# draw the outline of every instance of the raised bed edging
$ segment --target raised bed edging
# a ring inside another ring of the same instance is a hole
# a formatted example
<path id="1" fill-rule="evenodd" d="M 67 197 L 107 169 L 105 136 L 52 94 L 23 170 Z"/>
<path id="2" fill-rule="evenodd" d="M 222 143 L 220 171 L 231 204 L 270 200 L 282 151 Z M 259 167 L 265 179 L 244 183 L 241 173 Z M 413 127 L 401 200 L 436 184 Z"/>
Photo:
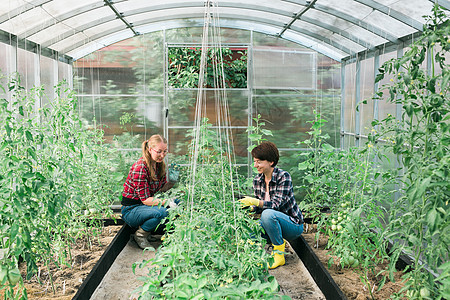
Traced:
<path id="1" fill-rule="evenodd" d="M 347 298 L 328 272 L 312 249 L 302 236 L 294 240 L 289 242 L 291 246 L 295 251 L 309 272 L 319 288 L 327 299 L 336 300 L 346 300 Z"/>
<path id="2" fill-rule="evenodd" d="M 119 225 L 123 225 L 95 265 L 83 282 L 72 300 L 85 300 L 90 299 L 93 294 L 114 262 L 116 258 L 127 244 L 130 238 L 130 235 L 134 233 L 136 229 L 129 226 L 121 219 L 114 220 L 110 219 L 104 219 L 103 222 L 104 226 Z M 152 233 L 157 234 L 163 234 L 164 226 L 158 226 L 156 230 Z"/>
<path id="3" fill-rule="evenodd" d="M 115 225 L 119 225 L 123 224 L 122 227 L 108 246 L 107 248 L 83 282 L 75 295 L 72 299 L 75 300 L 85 300 L 90 298 L 100 283 L 118 255 L 123 249 L 128 242 L 131 234 L 135 230 L 126 224 L 120 219 L 114 221 L 104 220 L 104 226 Z"/>

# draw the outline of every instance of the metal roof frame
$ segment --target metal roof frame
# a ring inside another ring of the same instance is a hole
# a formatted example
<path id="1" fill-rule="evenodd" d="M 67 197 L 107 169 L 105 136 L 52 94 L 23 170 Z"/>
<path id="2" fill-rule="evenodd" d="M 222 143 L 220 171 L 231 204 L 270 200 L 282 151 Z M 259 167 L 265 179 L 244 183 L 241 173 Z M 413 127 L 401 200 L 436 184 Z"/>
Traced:
<path id="1" fill-rule="evenodd" d="M 407 5 L 411 9 L 412 2 L 419 3 L 421 7 L 432 7 L 435 2 L 448 10 L 450 6 L 449 0 L 399 0 L 394 2 L 389 0 L 314 0 L 310 1 L 300 0 L 226 0 L 216 2 L 220 22 L 230 28 L 249 29 L 293 41 L 307 47 L 312 47 L 316 50 L 339 61 L 348 59 L 363 51 L 373 51 L 385 45 L 403 43 L 408 35 L 419 35 L 424 25 L 424 20 L 407 15 L 398 9 L 399 5 Z M 185 0 L 148 1 L 142 0 L 81 0 L 75 6 L 71 0 L 3 0 L 9 3 L 12 9 L 0 8 L 0 29 L 21 39 L 30 41 L 50 50 L 76 59 L 86 54 L 87 49 L 98 50 L 91 45 L 96 42 L 98 46 L 106 46 L 105 42 L 138 35 L 153 31 L 159 26 L 166 29 L 177 28 L 183 23 L 182 19 L 191 20 L 196 19 L 193 26 L 201 26 L 197 20 L 203 17 L 198 11 L 204 9 L 205 1 Z M 34 12 L 41 13 L 42 19 L 29 26 L 20 23 L 21 14 L 27 13 L 29 18 Z M 392 29 L 383 24 L 378 24 L 366 17 L 375 12 L 384 16 L 385 20 L 392 21 L 396 28 Z M 349 13 L 353 7 L 367 8 L 367 15 Z M 49 14 L 48 7 L 54 8 L 63 7 L 60 13 Z M 94 30 L 99 26 L 105 26 L 109 21 L 112 27 L 106 30 Z M 327 21 L 314 17 L 316 13 L 325 14 Z M 52 36 L 54 25 L 59 25 L 59 34 Z M 429 15 L 431 11 L 417 11 L 416 15 Z M 94 17 L 89 13 L 96 10 L 103 13 Z M 398 35 L 395 29 L 408 34 Z M 375 43 L 371 34 L 379 37 Z M 146 14 L 152 17 L 142 19 Z M 76 24 L 76 26 L 69 26 L 65 24 Z M 149 27 L 152 31 L 144 31 Z"/>

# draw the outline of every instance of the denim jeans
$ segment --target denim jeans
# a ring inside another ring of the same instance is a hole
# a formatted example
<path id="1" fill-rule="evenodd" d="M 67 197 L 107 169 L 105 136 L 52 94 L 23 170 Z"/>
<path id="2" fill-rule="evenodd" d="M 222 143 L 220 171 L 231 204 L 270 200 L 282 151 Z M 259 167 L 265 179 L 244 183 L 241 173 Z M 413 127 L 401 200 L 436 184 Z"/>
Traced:
<path id="1" fill-rule="evenodd" d="M 132 227 L 136 228 L 141 227 L 145 231 L 149 232 L 154 230 L 162 220 L 168 216 L 167 211 L 165 207 L 151 206 L 136 204 L 138 205 L 126 206 L 122 206 L 121 210 L 122 214 L 122 218 L 126 223 Z"/>
<path id="2" fill-rule="evenodd" d="M 303 230 L 303 224 L 297 224 L 292 221 L 289 216 L 281 212 L 271 209 L 266 209 L 261 213 L 260 223 L 265 231 L 264 238 L 269 238 L 273 245 L 280 245 L 284 243 L 283 239 L 289 240 L 293 240 L 297 238 L 302 234 Z"/>

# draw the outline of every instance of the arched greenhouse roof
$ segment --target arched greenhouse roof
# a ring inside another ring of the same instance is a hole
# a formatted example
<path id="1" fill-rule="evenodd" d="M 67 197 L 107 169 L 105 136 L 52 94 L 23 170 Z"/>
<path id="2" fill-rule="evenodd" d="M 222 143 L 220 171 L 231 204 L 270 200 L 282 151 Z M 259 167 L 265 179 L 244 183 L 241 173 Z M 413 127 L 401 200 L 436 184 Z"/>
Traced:
<path id="1" fill-rule="evenodd" d="M 358 53 L 397 44 L 415 37 L 422 31 L 425 20 L 422 16 L 429 15 L 435 2 L 449 11 L 450 7 L 450 0 L 314 0 L 310 1 L 298 0 L 224 0 L 217 2 L 218 6 L 217 13 L 221 27 L 252 30 L 283 38 L 295 42 L 339 61 L 347 59 Z M 203 26 L 204 9 L 205 1 L 183 0 L 10 0 L 2 0 L 0 7 L 0 28 L 4 40 L 13 36 L 20 40 L 30 41 L 43 49 L 48 49 L 75 60 L 113 43 L 133 36 L 166 29 Z"/>

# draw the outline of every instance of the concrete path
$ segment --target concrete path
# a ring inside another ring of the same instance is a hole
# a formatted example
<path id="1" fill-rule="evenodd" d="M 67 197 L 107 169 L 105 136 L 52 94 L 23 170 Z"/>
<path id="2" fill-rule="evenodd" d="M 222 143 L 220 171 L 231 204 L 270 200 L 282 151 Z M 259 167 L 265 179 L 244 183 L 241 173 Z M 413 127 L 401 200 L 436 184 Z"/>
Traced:
<path id="1" fill-rule="evenodd" d="M 93 294 L 90 299 L 93 300 L 133 300 L 138 298 L 138 294 L 134 291 L 143 284 L 138 278 L 145 275 L 147 267 L 142 269 L 137 266 L 135 270 L 136 274 L 133 273 L 132 267 L 134 263 L 138 264 L 143 261 L 155 257 L 155 251 L 144 251 L 138 247 L 131 236 L 130 240 L 118 256 Z M 161 243 L 159 239 L 155 242 L 151 242 L 152 246 L 156 249 L 160 246 Z M 159 238 L 161 236 L 154 236 Z"/>

